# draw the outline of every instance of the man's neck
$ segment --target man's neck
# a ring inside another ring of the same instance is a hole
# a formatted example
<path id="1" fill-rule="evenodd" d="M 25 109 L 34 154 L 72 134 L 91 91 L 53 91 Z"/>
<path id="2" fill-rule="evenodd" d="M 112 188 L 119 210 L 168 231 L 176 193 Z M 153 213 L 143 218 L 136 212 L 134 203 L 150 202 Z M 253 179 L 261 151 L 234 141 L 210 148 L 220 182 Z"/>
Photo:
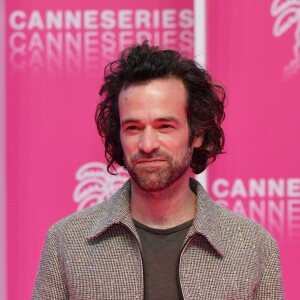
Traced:
<path id="1" fill-rule="evenodd" d="M 136 183 L 132 181 L 131 196 L 131 210 L 132 218 L 143 224 L 153 228 L 158 228 L 162 229 L 174 227 L 194 218 L 196 213 L 196 196 L 189 187 L 189 177 L 187 173 L 187 176 L 183 176 L 170 186 L 163 190 L 151 192 L 142 190 Z"/>

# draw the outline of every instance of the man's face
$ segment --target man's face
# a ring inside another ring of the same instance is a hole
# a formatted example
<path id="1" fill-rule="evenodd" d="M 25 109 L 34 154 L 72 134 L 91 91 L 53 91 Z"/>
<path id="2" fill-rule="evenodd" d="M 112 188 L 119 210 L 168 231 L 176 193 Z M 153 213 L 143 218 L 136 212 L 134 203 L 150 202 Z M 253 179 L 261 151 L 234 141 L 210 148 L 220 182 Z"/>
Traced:
<path id="1" fill-rule="evenodd" d="M 192 156 L 193 148 L 202 146 L 202 138 L 195 139 L 193 145 L 189 146 L 189 130 L 186 111 L 186 92 L 182 81 L 174 78 L 165 78 L 151 81 L 144 84 L 132 85 L 122 90 L 119 96 L 119 109 L 121 129 L 120 130 L 120 135 L 126 167 L 133 181 L 137 183 L 140 188 L 149 191 L 157 191 L 167 188 L 179 178 L 184 175 L 188 176 L 188 171 Z"/>

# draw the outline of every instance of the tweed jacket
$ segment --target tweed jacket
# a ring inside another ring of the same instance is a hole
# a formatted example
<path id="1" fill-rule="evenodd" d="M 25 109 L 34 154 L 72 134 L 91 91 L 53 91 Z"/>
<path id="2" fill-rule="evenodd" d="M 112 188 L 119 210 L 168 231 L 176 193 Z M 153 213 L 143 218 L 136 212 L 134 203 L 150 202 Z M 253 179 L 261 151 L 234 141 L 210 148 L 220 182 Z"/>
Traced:
<path id="1" fill-rule="evenodd" d="M 32 297 L 33 300 L 56 300 L 70 299 L 74 300 L 101 299 L 144 299 L 144 287 L 142 252 L 140 241 L 130 214 L 130 180 L 123 187 L 108 200 L 91 208 L 75 213 L 61 220 L 50 228 L 44 248 Z M 267 299 L 272 300 L 283 299 L 280 265 L 277 245 L 273 238 L 259 225 L 242 216 L 237 215 L 218 204 L 212 200 L 197 181 L 190 179 L 190 186 L 197 195 L 197 209 L 196 216 L 183 244 L 179 262 L 179 279 L 184 299 L 207 299 L 211 300 L 232 299 L 242 300 L 251 299 Z"/>

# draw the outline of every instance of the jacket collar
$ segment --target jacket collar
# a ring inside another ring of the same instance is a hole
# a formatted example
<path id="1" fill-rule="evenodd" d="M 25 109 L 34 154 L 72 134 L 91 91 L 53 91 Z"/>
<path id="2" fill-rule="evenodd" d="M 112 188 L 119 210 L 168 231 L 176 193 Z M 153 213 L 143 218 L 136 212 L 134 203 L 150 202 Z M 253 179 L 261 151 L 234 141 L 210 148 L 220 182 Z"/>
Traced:
<path id="1" fill-rule="evenodd" d="M 194 179 L 190 179 L 190 186 L 192 190 L 196 193 L 197 197 L 196 217 L 195 217 L 192 229 L 191 230 L 188 235 L 198 234 L 204 236 L 211 245 L 218 253 L 220 256 L 224 256 L 224 246 L 222 240 L 222 230 L 219 218 L 217 213 L 219 204 L 215 203 L 211 198 L 206 192 L 200 183 Z"/>
<path id="2" fill-rule="evenodd" d="M 122 188 L 112 195 L 109 199 L 102 203 L 96 206 L 95 209 L 99 209 L 99 216 L 97 220 L 91 228 L 86 237 L 89 240 L 93 239 L 105 232 L 108 228 L 115 224 L 122 224 L 128 227 L 131 231 L 135 232 L 135 227 L 132 220 L 130 212 L 130 203 L 131 185 L 129 179 L 122 187 Z"/>
<path id="3" fill-rule="evenodd" d="M 189 232 L 188 237 L 198 234 L 204 236 L 221 257 L 224 255 L 224 250 L 221 233 L 221 226 L 218 219 L 216 206 L 218 206 L 205 191 L 199 182 L 193 179 L 190 179 L 190 186 L 197 196 L 197 201 L 196 216 L 192 227 Z M 124 225 L 132 231 L 137 236 L 136 230 L 131 217 L 130 210 L 130 193 L 131 187 L 130 180 L 128 180 L 119 191 L 115 193 L 112 197 L 105 202 L 95 207 L 95 209 L 104 208 L 100 211 L 98 220 L 94 224 L 86 237 L 89 240 L 93 239 L 100 235 L 113 225 L 118 224 Z"/>

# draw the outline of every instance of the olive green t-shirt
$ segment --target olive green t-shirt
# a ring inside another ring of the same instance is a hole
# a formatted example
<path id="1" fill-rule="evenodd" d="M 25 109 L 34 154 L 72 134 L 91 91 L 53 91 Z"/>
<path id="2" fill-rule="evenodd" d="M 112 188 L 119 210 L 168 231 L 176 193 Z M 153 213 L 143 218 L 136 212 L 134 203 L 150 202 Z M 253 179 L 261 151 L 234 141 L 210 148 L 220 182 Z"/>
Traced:
<path id="1" fill-rule="evenodd" d="M 144 269 L 144 288 L 145 300 L 176 300 L 182 299 L 182 295 L 178 277 L 178 270 L 180 253 L 183 245 L 184 239 L 193 222 L 193 220 L 184 223 L 172 228 L 164 229 L 153 229 L 134 220 L 135 225 L 142 244 L 142 254 Z"/>

